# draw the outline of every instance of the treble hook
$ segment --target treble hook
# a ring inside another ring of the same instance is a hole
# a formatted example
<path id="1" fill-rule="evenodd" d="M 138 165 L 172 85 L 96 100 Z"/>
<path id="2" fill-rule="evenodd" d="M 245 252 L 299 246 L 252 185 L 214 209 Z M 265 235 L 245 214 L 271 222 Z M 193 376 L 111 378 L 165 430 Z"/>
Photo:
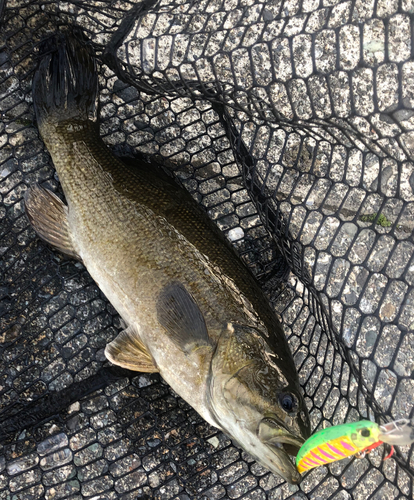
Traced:
<path id="1" fill-rule="evenodd" d="M 394 450 L 394 445 L 402 446 L 409 445 L 414 442 L 414 425 L 407 419 L 400 419 L 380 426 L 379 439 L 383 442 L 389 444 L 391 447 L 390 453 L 384 459 L 384 461 L 392 457 Z"/>

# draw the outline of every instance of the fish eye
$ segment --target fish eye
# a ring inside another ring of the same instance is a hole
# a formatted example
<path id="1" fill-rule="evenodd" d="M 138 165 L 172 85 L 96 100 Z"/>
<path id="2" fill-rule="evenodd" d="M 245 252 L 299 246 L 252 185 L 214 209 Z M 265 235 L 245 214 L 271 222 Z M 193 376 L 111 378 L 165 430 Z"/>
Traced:
<path id="1" fill-rule="evenodd" d="M 369 429 L 367 428 L 363 428 L 361 431 L 361 435 L 364 437 L 370 437 L 371 434 Z"/>
<path id="2" fill-rule="evenodd" d="M 290 393 L 282 393 L 279 397 L 279 402 L 281 406 L 287 413 L 291 413 L 297 409 L 297 405 L 296 398 Z"/>

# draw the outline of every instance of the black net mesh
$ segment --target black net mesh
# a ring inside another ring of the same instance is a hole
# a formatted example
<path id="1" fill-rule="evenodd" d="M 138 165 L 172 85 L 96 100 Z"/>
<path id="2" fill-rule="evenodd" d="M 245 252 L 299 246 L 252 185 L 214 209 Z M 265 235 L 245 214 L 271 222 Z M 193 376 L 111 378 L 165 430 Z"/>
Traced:
<path id="1" fill-rule="evenodd" d="M 414 450 L 403 446 L 387 461 L 382 446 L 363 459 L 347 459 L 309 472 L 298 487 L 289 485 L 259 466 L 224 435 L 208 425 L 157 376 L 109 369 L 102 350 L 122 327 L 120 319 L 82 265 L 50 249 L 37 238 L 24 215 L 22 198 L 30 183 L 39 182 L 60 193 L 53 165 L 34 124 L 31 84 L 39 41 L 46 35 L 73 25 L 81 27 L 93 41 L 100 64 L 101 133 L 106 143 L 120 156 L 146 155 L 166 166 L 207 210 L 257 276 L 282 318 L 310 409 L 313 429 L 363 418 L 380 419 L 414 418 L 414 352 L 413 317 L 414 248 L 413 235 L 414 193 L 414 120 L 413 3 L 409 0 L 277 0 L 145 1 L 49 1 L 8 0 L 4 8 L 0 39 L 0 138 L 1 254 L 0 499 L 135 499 L 139 498 L 262 499 L 409 499 L 413 497 Z"/>

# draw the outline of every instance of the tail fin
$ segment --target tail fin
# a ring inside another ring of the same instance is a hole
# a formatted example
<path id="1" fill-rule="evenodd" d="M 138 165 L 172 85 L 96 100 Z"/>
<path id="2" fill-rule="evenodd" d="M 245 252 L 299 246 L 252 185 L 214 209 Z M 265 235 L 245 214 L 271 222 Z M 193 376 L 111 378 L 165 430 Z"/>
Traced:
<path id="1" fill-rule="evenodd" d="M 81 120 L 97 120 L 98 102 L 98 80 L 95 61 L 92 48 L 80 30 L 75 30 L 71 33 L 55 35 L 42 41 L 39 48 L 40 62 L 35 74 L 32 87 L 33 93 L 33 100 L 39 129 L 46 119 L 56 123 L 70 119 Z"/>

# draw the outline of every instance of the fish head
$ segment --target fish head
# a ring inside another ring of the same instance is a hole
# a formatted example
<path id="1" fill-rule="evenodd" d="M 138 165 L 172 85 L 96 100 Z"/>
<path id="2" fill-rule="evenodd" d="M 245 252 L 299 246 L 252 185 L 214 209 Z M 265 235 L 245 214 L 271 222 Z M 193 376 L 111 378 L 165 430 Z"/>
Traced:
<path id="1" fill-rule="evenodd" d="M 211 362 L 209 385 L 209 404 L 218 426 L 261 464 L 290 483 L 298 483 L 301 477 L 289 455 L 296 455 L 299 449 L 310 434 L 310 424 L 308 412 L 302 395 L 293 361 L 289 354 L 290 366 L 285 366 L 286 359 L 280 359 L 277 353 L 272 351 L 268 344 L 258 330 L 249 326 L 229 323 L 221 334 Z"/>

